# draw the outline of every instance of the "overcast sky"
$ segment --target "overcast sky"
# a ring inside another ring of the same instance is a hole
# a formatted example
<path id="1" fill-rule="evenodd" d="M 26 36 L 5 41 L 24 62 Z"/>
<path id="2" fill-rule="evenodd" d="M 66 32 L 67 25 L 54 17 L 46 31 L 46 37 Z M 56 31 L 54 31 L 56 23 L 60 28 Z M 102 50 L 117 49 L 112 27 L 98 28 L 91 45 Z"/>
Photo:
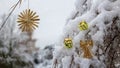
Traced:
<path id="1" fill-rule="evenodd" d="M 74 4 L 75 0 L 29 0 L 30 2 L 29 8 L 32 9 L 32 10 L 37 12 L 37 13 L 40 17 L 40 19 L 39 28 L 36 29 L 34 33 L 34 38 L 38 39 L 37 40 L 37 41 L 36 45 L 40 47 L 42 47 L 46 45 L 52 44 L 56 42 L 60 36 L 62 32 L 65 22 L 67 18 L 70 14 L 71 12 L 74 8 Z M 9 8 L 19 0 L 0 0 L 0 14 L 7 13 L 9 12 Z M 14 14 L 18 15 L 19 13 L 20 12 L 27 8 L 27 0 L 24 0 L 24 2 L 22 2 L 21 6 L 16 9 L 13 14 Z"/>

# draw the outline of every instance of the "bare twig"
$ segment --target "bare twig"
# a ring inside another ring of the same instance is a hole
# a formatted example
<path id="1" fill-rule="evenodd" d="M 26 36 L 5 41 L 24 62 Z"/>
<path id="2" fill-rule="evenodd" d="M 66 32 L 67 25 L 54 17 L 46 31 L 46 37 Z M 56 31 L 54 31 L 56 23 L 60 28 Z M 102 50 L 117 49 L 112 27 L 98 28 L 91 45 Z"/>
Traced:
<path id="1" fill-rule="evenodd" d="M 53 64 L 53 67 L 51 68 L 57 68 L 58 63 L 57 60 L 56 58 Z"/>
<path id="2" fill-rule="evenodd" d="M 117 36 L 118 38 L 118 35 L 115 35 L 113 38 L 109 37 L 111 38 L 110 41 L 107 46 L 105 50 L 105 54 L 107 52 L 108 48 L 113 41 L 114 41 Z M 113 19 L 113 23 L 110 25 L 113 26 L 118 22 L 115 21 L 119 19 L 120 18 L 116 17 Z M 109 28 L 108 27 L 108 29 L 109 29 Z M 113 29 L 114 29 L 114 28 L 113 27 Z"/>
<path id="3" fill-rule="evenodd" d="M 71 59 L 72 57 L 71 61 L 70 66 L 69 68 L 72 68 L 72 65 L 74 60 L 74 56 L 72 54 Z"/>
<path id="4" fill-rule="evenodd" d="M 7 17 L 3 23 L 0 28 L 0 32 L 6 23 L 8 19 L 11 15 L 19 3 L 20 3 L 20 5 L 22 0 L 19 0 L 14 6 L 10 13 L 9 13 Z"/>

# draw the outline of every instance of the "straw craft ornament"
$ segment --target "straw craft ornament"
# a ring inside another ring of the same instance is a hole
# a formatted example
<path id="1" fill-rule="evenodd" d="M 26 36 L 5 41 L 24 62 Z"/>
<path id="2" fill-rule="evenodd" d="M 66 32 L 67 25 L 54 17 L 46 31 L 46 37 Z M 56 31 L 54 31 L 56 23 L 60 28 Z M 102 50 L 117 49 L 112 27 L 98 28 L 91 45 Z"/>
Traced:
<path id="1" fill-rule="evenodd" d="M 65 38 L 64 40 L 64 44 L 66 48 L 72 48 L 73 46 L 72 38 Z"/>
<path id="2" fill-rule="evenodd" d="M 93 57 L 91 52 L 90 47 L 93 47 L 93 41 L 91 40 L 86 40 L 84 41 L 80 40 L 80 46 L 82 49 L 84 53 L 83 57 L 86 58 L 91 59 Z"/>
<path id="3" fill-rule="evenodd" d="M 18 15 L 18 22 L 17 20 L 19 28 L 23 31 L 21 32 L 27 31 L 25 32 L 30 32 L 33 31 L 37 26 L 38 28 L 38 24 L 39 22 L 38 21 L 40 20 L 38 15 L 36 15 L 36 12 L 31 11 L 33 10 L 27 9 L 26 10 L 20 13 L 20 15 Z"/>
<path id="4" fill-rule="evenodd" d="M 80 22 L 78 26 L 81 31 L 86 30 L 88 29 L 88 25 L 87 22 L 83 20 L 83 21 Z"/>

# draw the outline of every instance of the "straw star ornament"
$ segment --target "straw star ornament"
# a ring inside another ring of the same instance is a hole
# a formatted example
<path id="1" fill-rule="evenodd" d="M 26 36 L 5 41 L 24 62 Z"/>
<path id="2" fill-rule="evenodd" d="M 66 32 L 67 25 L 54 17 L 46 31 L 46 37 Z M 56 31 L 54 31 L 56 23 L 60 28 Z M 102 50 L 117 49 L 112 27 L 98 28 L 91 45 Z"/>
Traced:
<path id="1" fill-rule="evenodd" d="M 20 15 L 18 15 L 18 22 L 17 20 L 19 28 L 23 31 L 21 32 L 27 31 L 25 32 L 30 32 L 33 31 L 37 26 L 38 28 L 38 24 L 39 22 L 38 21 L 40 20 L 38 15 L 35 14 L 37 13 L 30 10 L 31 9 L 26 9 L 26 10 L 20 13 Z"/>

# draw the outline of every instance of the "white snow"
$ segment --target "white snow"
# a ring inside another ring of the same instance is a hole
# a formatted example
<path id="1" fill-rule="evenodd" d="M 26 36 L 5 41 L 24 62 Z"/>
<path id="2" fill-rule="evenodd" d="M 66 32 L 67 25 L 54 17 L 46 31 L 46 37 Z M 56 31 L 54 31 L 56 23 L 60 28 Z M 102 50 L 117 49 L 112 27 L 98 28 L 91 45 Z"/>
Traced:
<path id="1" fill-rule="evenodd" d="M 59 40 L 62 41 L 58 43 L 61 48 L 57 49 L 55 50 L 56 54 L 54 54 L 55 59 L 58 58 L 56 59 L 61 59 L 60 62 L 62 59 L 63 68 L 69 68 L 70 62 L 71 62 L 71 58 L 70 58 L 73 54 L 74 56 L 74 62 L 79 64 L 80 66 L 80 68 L 89 68 L 90 65 L 92 65 L 96 68 L 106 68 L 105 63 L 104 65 L 103 60 L 106 58 L 103 56 L 100 57 L 101 60 L 99 60 L 96 58 L 94 57 L 97 57 L 95 54 L 93 59 L 88 59 L 84 58 L 81 56 L 82 54 L 79 57 L 74 55 L 76 54 L 75 49 L 71 50 L 72 49 L 66 49 L 62 48 L 63 46 L 64 48 L 63 42 L 64 38 L 68 36 L 69 34 L 69 37 L 72 37 L 74 45 L 73 48 L 74 48 L 78 47 L 76 48 L 80 49 L 80 43 L 79 45 L 80 41 L 80 40 L 84 40 L 86 35 L 85 34 L 89 31 L 91 31 L 87 34 L 90 35 L 94 42 L 94 45 L 92 50 L 94 55 L 95 52 L 96 54 L 97 45 L 98 43 L 102 45 L 104 40 L 103 40 L 105 33 L 106 30 L 109 25 L 110 27 L 111 21 L 112 21 L 114 17 L 119 16 L 120 16 L 120 0 L 113 1 L 109 0 L 76 0 L 75 5 L 76 9 L 71 13 L 70 18 L 69 16 L 66 22 L 66 25 L 64 26 L 63 35 L 61 39 L 63 39 L 63 40 Z M 88 23 L 89 27 L 89 29 L 84 31 L 80 31 L 78 28 L 78 25 L 80 21 L 81 21 L 84 20 Z M 75 68 L 76 66 L 74 63 L 73 67 Z M 71 53 L 73 53 L 68 55 L 69 51 Z M 62 56 L 62 58 L 60 58 L 58 57 Z M 108 22 L 107 24 L 104 22 Z M 102 51 L 99 52 L 102 53 Z M 80 51 L 82 52 L 81 49 Z"/>

